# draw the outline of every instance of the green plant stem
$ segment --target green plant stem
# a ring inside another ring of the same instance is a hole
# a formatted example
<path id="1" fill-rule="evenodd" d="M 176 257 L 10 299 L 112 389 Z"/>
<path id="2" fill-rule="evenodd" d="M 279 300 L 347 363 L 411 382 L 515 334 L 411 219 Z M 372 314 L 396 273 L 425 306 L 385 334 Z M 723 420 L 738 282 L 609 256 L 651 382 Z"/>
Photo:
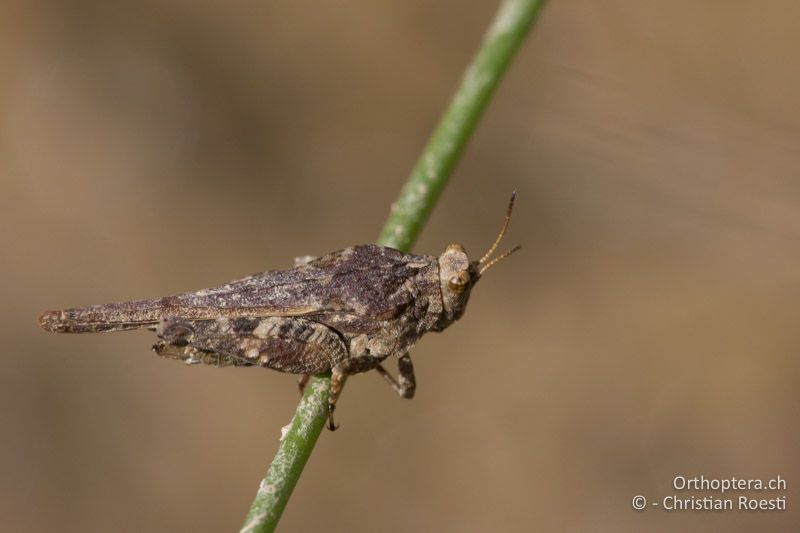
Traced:
<path id="1" fill-rule="evenodd" d="M 415 241 L 447 182 L 457 161 L 498 83 L 541 8 L 545 0 L 505 0 L 501 5 L 476 55 L 466 71 L 458 89 L 411 173 L 390 213 L 377 242 L 404 251 L 409 251 Z M 270 532 L 274 530 L 319 436 L 326 422 L 330 380 L 330 375 L 314 377 L 310 380 L 292 421 L 284 431 L 278 450 L 266 476 L 262 481 L 241 531 L 251 533 Z"/>

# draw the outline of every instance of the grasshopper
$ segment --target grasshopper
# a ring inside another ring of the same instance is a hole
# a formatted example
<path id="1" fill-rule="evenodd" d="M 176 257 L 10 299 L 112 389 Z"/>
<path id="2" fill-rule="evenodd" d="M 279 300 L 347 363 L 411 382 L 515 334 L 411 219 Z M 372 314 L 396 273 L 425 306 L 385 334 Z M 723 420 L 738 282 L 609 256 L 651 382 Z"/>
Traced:
<path id="1" fill-rule="evenodd" d="M 202 363 L 217 366 L 259 366 L 299 375 L 301 392 L 310 376 L 331 371 L 331 389 L 328 406 L 328 428 L 337 429 L 332 416 L 346 377 L 375 369 L 402 398 L 412 399 L 417 386 L 409 350 L 428 331 L 442 331 L 463 315 L 473 287 L 488 269 L 521 248 L 517 246 L 492 259 L 508 227 L 515 197 L 512 193 L 501 230 L 487 253 L 477 261 L 470 260 L 463 246 L 451 243 L 440 256 L 405 254 L 393 248 L 370 244 L 353 246 L 318 257 L 296 258 L 294 268 L 263 272 L 213 288 L 158 298 L 97 305 L 41 313 L 38 324 L 45 330 L 58 333 L 89 333 L 144 329 L 154 331 L 159 339 L 152 348 L 160 356 L 182 360 L 189 364 Z M 397 380 L 380 364 L 391 355 L 398 358 Z"/>

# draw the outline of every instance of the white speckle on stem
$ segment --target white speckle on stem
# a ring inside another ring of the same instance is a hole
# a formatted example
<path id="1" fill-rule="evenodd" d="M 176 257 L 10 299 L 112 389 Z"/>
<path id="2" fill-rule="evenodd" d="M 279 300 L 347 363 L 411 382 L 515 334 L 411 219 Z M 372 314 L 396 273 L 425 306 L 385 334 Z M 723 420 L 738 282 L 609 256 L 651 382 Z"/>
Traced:
<path id="1" fill-rule="evenodd" d="M 251 531 L 255 531 L 260 528 L 262 523 L 267 515 L 267 511 L 263 511 L 256 514 L 249 518 L 248 522 L 246 523 L 240 531 L 240 533 L 250 533 Z"/>
<path id="2" fill-rule="evenodd" d="M 262 494 L 274 494 L 276 491 L 276 487 L 268 483 L 266 479 L 265 479 L 260 482 L 260 484 L 258 492 Z"/>
<path id="3" fill-rule="evenodd" d="M 463 107 L 469 104 L 475 100 L 477 94 L 481 92 L 486 86 L 492 82 L 493 78 L 490 73 L 484 72 L 480 72 L 475 66 L 471 66 L 468 70 L 463 79 L 461 87 L 454 100 L 454 105 L 458 107 Z M 459 130 L 461 126 L 455 125 L 449 125 L 455 131 Z"/>
<path id="4" fill-rule="evenodd" d="M 486 35 L 486 40 L 494 39 L 512 31 L 522 16 L 525 6 L 525 2 L 520 0 L 506 0 L 500 8 L 493 22 Z"/>
<path id="5" fill-rule="evenodd" d="M 290 423 L 286 425 L 281 428 L 281 432 L 280 441 L 282 442 L 286 437 L 286 436 L 291 428 L 291 421 Z"/>
<path id="6" fill-rule="evenodd" d="M 425 169 L 425 175 L 430 181 L 434 181 L 437 177 L 437 157 L 432 153 L 428 153 L 424 159 Z"/>

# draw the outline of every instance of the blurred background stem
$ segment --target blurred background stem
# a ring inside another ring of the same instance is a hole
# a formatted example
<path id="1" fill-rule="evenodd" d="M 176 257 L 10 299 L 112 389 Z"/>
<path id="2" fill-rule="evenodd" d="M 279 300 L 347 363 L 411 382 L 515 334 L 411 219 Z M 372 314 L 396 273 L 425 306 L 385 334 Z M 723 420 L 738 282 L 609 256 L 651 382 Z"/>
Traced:
<path id="1" fill-rule="evenodd" d="M 464 74 L 458 89 L 406 182 L 376 242 L 406 252 L 410 250 L 446 184 L 458 159 L 502 76 L 544 3 L 544 0 L 504 0 L 490 26 L 476 55 Z M 283 429 L 279 447 L 266 476 L 262 481 L 242 528 L 242 532 L 268 532 L 274 530 L 320 434 L 326 422 L 330 380 L 330 375 L 313 377 L 309 382 L 302 399 L 290 424 Z"/>

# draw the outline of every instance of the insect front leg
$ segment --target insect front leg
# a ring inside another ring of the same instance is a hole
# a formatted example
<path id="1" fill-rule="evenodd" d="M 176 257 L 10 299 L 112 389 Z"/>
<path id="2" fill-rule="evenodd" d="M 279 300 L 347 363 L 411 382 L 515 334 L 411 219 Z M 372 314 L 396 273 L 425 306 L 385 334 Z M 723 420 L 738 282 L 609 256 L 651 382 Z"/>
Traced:
<path id="1" fill-rule="evenodd" d="M 398 394 L 401 398 L 410 399 L 414 397 L 416 387 L 416 383 L 413 366 L 409 354 L 405 354 L 398 359 L 398 378 L 397 380 L 386 370 L 380 364 L 375 367 L 377 371 Z"/>

